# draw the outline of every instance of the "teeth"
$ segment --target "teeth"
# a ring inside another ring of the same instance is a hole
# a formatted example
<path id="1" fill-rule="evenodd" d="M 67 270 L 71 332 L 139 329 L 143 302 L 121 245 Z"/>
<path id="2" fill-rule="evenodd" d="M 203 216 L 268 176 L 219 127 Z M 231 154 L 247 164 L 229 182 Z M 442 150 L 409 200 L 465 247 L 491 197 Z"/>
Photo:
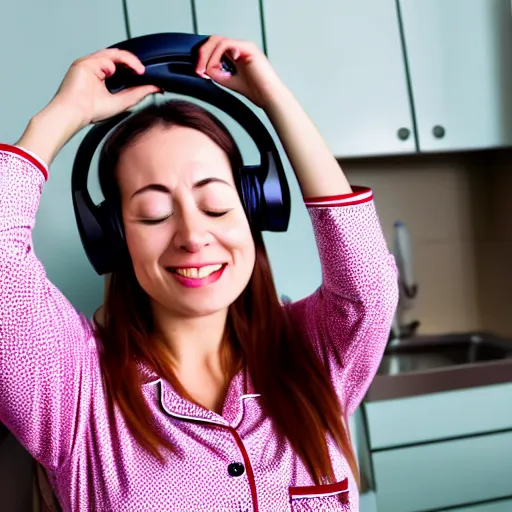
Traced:
<path id="1" fill-rule="evenodd" d="M 222 263 L 217 265 L 212 265 L 206 266 L 199 268 L 179 268 L 175 269 L 175 272 L 180 275 L 188 278 L 197 279 L 204 278 L 217 271 L 222 268 Z"/>

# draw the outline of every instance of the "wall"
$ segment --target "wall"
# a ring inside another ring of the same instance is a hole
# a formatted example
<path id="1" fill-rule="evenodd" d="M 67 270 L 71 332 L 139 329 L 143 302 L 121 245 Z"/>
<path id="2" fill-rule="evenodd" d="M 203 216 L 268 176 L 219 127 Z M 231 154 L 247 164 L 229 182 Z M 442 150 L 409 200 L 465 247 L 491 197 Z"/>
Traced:
<path id="1" fill-rule="evenodd" d="M 507 171 L 512 159 L 512 152 L 502 151 L 398 158 L 373 159 L 340 162 L 351 183 L 371 186 L 375 193 L 375 199 L 388 244 L 392 247 L 394 220 L 401 219 L 409 227 L 412 237 L 416 275 L 420 291 L 407 315 L 407 321 L 418 319 L 421 323 L 420 332 L 425 333 L 486 329 L 512 336 L 512 320 L 508 314 L 512 281 L 512 208 L 508 202 L 509 190 L 512 190 L 512 178 Z"/>

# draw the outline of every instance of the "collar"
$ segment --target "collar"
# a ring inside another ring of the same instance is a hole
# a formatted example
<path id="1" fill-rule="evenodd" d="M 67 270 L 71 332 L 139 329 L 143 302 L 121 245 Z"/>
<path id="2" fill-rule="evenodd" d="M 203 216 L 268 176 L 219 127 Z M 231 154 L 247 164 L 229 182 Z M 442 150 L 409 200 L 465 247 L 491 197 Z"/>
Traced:
<path id="1" fill-rule="evenodd" d="M 221 425 L 227 427 L 236 428 L 242 420 L 246 401 L 258 398 L 260 394 L 256 393 L 246 368 L 241 369 L 232 379 L 226 394 L 222 410 L 220 415 L 185 399 L 176 391 L 170 383 L 163 379 L 141 362 L 138 366 L 141 377 L 143 390 L 147 388 L 156 389 L 157 393 L 152 393 L 151 401 L 156 403 L 160 409 L 168 415 L 181 420 Z"/>

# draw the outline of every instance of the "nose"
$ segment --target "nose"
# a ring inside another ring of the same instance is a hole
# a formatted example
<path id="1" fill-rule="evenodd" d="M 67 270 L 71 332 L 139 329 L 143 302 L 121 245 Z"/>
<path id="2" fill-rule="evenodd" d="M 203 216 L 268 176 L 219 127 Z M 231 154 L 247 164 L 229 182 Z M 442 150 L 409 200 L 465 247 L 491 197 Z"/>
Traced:
<path id="1" fill-rule="evenodd" d="M 186 210 L 182 209 L 176 219 L 176 229 L 174 239 L 175 247 L 180 250 L 192 253 L 198 252 L 204 247 L 209 245 L 210 237 L 207 227 L 207 222 L 202 213 L 196 208 L 190 208 Z"/>

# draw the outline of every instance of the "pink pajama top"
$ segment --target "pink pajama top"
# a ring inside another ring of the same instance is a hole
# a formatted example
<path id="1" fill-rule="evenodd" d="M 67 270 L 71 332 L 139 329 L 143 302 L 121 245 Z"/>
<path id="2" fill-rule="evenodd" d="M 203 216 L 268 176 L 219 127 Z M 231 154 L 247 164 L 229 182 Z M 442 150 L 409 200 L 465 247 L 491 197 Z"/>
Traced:
<path id="1" fill-rule="evenodd" d="M 44 164 L 20 148 L 0 144 L 0 419 L 35 459 L 46 468 L 52 487 L 64 511 L 153 512 L 251 512 L 358 511 L 358 491 L 346 461 L 333 445 L 329 444 L 337 484 L 314 486 L 307 471 L 288 443 L 276 434 L 271 420 L 262 413 L 258 394 L 244 371 L 232 378 L 221 416 L 182 399 L 167 382 L 141 366 L 142 390 L 152 412 L 154 424 L 178 449 L 162 465 L 145 452 L 130 434 L 119 412 L 110 419 L 102 381 L 97 346 L 90 320 L 75 310 L 63 295 L 49 281 L 33 250 L 31 234 L 47 172 Z M 356 187 L 354 194 L 306 200 L 315 233 L 323 272 L 322 285 L 310 296 L 285 306 L 296 323 L 302 326 L 326 367 L 345 412 L 350 416 L 359 405 L 378 367 L 385 347 L 397 301 L 397 276 L 394 260 L 387 249 L 370 190 Z"/>

